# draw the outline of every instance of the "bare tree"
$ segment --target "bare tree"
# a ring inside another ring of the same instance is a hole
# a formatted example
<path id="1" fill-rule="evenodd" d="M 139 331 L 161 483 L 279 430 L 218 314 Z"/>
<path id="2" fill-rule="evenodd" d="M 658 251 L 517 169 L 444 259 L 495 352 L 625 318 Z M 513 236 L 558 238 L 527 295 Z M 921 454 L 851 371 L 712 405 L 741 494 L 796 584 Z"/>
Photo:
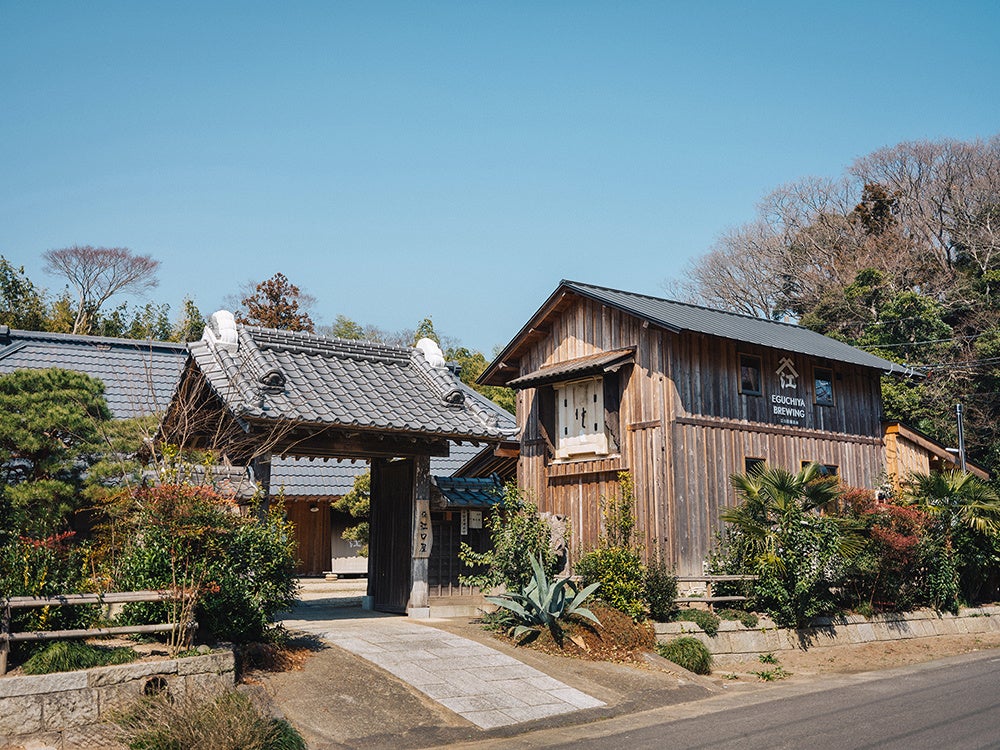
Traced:
<path id="1" fill-rule="evenodd" d="M 158 285 L 156 275 L 160 262 L 147 255 L 137 255 L 127 248 L 110 248 L 86 246 L 74 246 L 67 248 L 49 250 L 42 254 L 45 261 L 44 270 L 51 274 L 64 277 L 77 295 L 77 307 L 72 333 L 88 333 L 101 306 L 117 293 L 139 293 Z"/>

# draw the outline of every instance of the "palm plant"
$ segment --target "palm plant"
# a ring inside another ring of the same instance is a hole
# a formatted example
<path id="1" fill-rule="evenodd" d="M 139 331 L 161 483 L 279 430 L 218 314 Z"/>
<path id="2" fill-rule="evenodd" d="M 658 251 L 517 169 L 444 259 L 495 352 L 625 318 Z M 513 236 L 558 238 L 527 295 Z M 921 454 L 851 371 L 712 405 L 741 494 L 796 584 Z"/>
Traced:
<path id="1" fill-rule="evenodd" d="M 835 611 L 838 605 L 836 591 L 844 566 L 863 546 L 864 540 L 845 518 L 817 513 L 840 497 L 841 491 L 837 477 L 825 476 L 818 464 L 811 464 L 794 474 L 782 468 L 764 468 L 746 475 L 734 475 L 731 480 L 741 500 L 740 504 L 723 512 L 722 518 L 730 524 L 723 549 L 715 563 L 717 572 L 758 575 L 757 579 L 748 589 L 751 605 L 767 612 L 781 625 L 806 626 L 815 615 Z"/>
<path id="2" fill-rule="evenodd" d="M 577 592 L 570 578 L 548 581 L 540 554 L 537 561 L 533 556 L 530 561 L 534 576 L 520 592 L 510 592 L 498 596 L 484 597 L 490 602 L 512 613 L 516 624 L 512 629 L 512 635 L 517 638 L 533 633 L 537 634 L 539 628 L 547 627 L 557 641 L 562 636 L 562 628 L 559 621 L 572 615 L 577 615 L 600 625 L 599 620 L 591 611 L 581 605 L 601 584 L 594 583 Z"/>
<path id="3" fill-rule="evenodd" d="M 963 526 L 988 536 L 1000 536 L 1000 495 L 989 485 L 972 474 L 955 470 L 928 474 L 914 474 L 910 476 L 904 489 L 906 499 L 921 510 L 939 521 L 947 539 L 957 527 Z"/>
<path id="4" fill-rule="evenodd" d="M 741 501 L 738 505 L 724 510 L 721 515 L 722 520 L 734 526 L 740 534 L 745 544 L 744 550 L 757 566 L 784 570 L 785 564 L 782 553 L 782 528 L 800 518 L 802 514 L 823 509 L 841 496 L 841 489 L 837 477 L 823 474 L 819 464 L 813 462 L 794 474 L 780 467 L 768 467 L 746 474 L 733 474 L 731 481 Z M 848 556 L 858 549 L 862 542 L 856 534 L 846 533 L 841 538 L 842 551 Z"/>

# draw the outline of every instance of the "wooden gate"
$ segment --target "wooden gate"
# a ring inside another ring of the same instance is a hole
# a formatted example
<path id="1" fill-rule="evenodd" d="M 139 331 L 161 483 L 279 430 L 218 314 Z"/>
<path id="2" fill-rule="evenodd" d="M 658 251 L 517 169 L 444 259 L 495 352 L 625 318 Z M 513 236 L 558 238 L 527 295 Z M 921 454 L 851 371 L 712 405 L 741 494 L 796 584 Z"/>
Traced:
<path id="1" fill-rule="evenodd" d="M 415 478 L 415 462 L 411 459 L 389 461 L 375 458 L 371 463 L 371 492 L 368 593 L 376 610 L 405 614 L 411 588 L 411 556 L 413 507 Z"/>

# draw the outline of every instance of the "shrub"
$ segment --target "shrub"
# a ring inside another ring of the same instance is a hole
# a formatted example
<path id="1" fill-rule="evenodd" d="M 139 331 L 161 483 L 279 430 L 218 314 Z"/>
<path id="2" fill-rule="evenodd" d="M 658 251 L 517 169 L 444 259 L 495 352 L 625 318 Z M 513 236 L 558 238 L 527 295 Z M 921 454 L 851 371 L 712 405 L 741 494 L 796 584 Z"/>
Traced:
<path id="1" fill-rule="evenodd" d="M 201 750 L 206 747 L 215 750 L 305 750 L 305 741 L 287 721 L 273 719 L 263 707 L 242 692 L 231 691 L 213 700 L 186 698 L 174 700 L 162 695 L 143 699 L 115 717 L 123 740 L 131 750 Z"/>
<path id="2" fill-rule="evenodd" d="M 291 606 L 295 597 L 294 546 L 290 524 L 283 520 L 276 505 L 266 516 L 239 516 L 230 504 L 210 489 L 202 486 L 163 485 L 130 493 L 123 500 L 126 509 L 118 509 L 123 527 L 118 536 L 126 540 L 117 560 L 112 578 L 122 590 L 139 589 L 178 588 L 194 596 L 197 604 L 195 614 L 201 628 L 215 638 L 240 642 L 262 639 L 276 613 Z M 127 606 L 123 619 L 130 622 L 165 622 L 179 619 L 173 605 L 145 604 Z"/>
<path id="3" fill-rule="evenodd" d="M 716 610 L 716 614 L 723 620 L 740 622 L 744 627 L 752 629 L 757 627 L 759 623 L 759 619 L 755 613 L 746 611 L 728 608 L 725 608 Z"/>
<path id="4" fill-rule="evenodd" d="M 682 667 L 697 674 L 706 675 L 711 673 L 712 661 L 712 656 L 708 649 L 701 641 L 689 636 L 684 636 L 672 640 L 667 643 L 661 643 L 657 645 L 657 651 L 661 656 Z"/>
<path id="5" fill-rule="evenodd" d="M 728 523 L 722 551 L 711 560 L 712 573 L 755 574 L 758 578 L 751 588 L 751 602 L 755 610 L 767 612 L 781 626 L 807 626 L 814 616 L 836 612 L 840 606 L 835 591 L 842 583 L 846 564 L 864 547 L 864 540 L 844 518 L 814 513 L 819 509 L 832 506 L 842 492 L 835 477 L 820 476 L 818 464 L 811 464 L 795 474 L 779 468 L 769 468 L 746 475 L 735 474 L 730 478 L 741 500 L 739 505 L 724 512 L 722 518 Z"/>
<path id="6" fill-rule="evenodd" d="M 642 619 L 645 613 L 646 576 L 640 555 L 636 551 L 620 547 L 595 549 L 583 555 L 573 568 L 585 585 L 600 583 L 598 598 L 610 606 L 630 616 L 635 620 Z"/>
<path id="7" fill-rule="evenodd" d="M 480 554 L 465 543 L 460 544 L 459 559 L 473 572 L 459 577 L 461 582 L 487 592 L 501 587 L 509 591 L 521 591 L 532 581 L 534 574 L 531 563 L 540 556 L 545 573 L 552 575 L 559 570 L 557 557 L 550 544 L 551 532 L 549 524 L 540 516 L 536 505 L 528 500 L 520 489 L 511 483 L 504 488 L 504 497 L 485 521 L 491 540 L 491 549 Z"/>
<path id="8" fill-rule="evenodd" d="M 658 622 L 669 622 L 678 610 L 678 606 L 675 601 L 678 593 L 677 577 L 659 554 L 647 567 L 644 585 L 644 598 L 650 618 Z"/>
<path id="9" fill-rule="evenodd" d="M 683 621 L 692 622 L 699 626 L 708 636 L 713 637 L 717 634 L 720 622 L 720 617 L 709 611 L 700 609 L 682 608 L 675 615 L 675 621 Z"/>
<path id="10" fill-rule="evenodd" d="M 102 666 L 128 663 L 138 658 L 138 653 L 127 647 L 101 647 L 73 641 L 55 641 L 31 656 L 22 666 L 23 673 L 30 675 L 37 675 L 85 669 Z"/>
<path id="11" fill-rule="evenodd" d="M 601 583 L 599 598 L 608 605 L 638 620 L 644 618 L 646 607 L 646 570 L 639 551 L 633 543 L 635 522 L 634 515 L 634 486 L 629 472 L 619 472 L 620 496 L 602 497 L 601 502 L 604 531 L 597 548 L 583 554 L 574 567 L 576 574 L 582 577 L 584 584 Z"/>

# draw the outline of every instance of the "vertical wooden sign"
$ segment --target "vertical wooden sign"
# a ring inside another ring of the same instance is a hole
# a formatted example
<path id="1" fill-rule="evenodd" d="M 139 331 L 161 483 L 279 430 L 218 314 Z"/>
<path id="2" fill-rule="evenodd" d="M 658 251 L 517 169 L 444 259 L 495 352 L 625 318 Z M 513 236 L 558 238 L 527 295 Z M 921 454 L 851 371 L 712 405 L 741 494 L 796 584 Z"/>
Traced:
<path id="1" fill-rule="evenodd" d="M 419 496 L 415 501 L 415 518 L 413 550 L 413 559 L 424 559 L 429 558 L 432 545 L 432 535 L 429 498 Z"/>

